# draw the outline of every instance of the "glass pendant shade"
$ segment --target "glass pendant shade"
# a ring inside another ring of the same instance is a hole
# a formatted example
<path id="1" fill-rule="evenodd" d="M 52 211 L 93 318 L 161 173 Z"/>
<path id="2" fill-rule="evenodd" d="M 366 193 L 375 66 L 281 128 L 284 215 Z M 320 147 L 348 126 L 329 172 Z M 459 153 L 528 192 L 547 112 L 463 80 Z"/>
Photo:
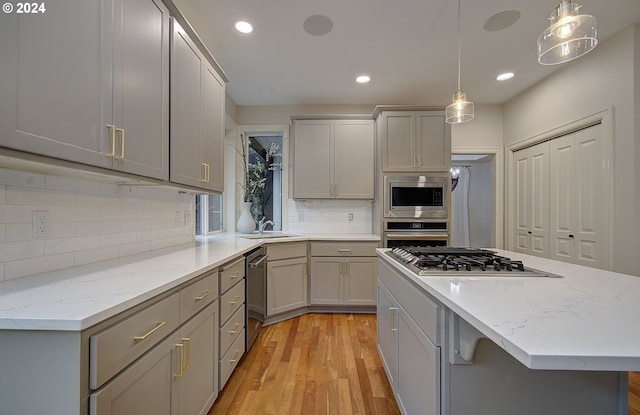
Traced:
<path id="1" fill-rule="evenodd" d="M 551 24 L 538 38 L 538 60 L 541 65 L 552 65 L 567 62 L 577 58 L 591 51 L 598 44 L 596 19 L 590 15 L 580 15 L 579 10 L 581 6 L 569 0 L 563 0 L 556 8 L 550 18 Z"/>
<path id="2" fill-rule="evenodd" d="M 446 107 L 445 115 L 447 124 L 457 124 L 466 122 L 472 120 L 474 117 L 474 103 L 466 100 L 466 95 L 463 91 L 459 90 L 453 95 L 452 103 Z"/>

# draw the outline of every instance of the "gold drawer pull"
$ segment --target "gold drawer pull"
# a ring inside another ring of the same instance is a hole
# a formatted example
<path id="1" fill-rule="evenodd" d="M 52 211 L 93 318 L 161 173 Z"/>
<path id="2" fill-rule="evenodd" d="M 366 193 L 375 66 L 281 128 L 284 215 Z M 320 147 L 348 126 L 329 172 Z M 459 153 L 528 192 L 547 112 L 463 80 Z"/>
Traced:
<path id="1" fill-rule="evenodd" d="M 182 363 L 184 359 L 184 344 L 175 344 L 175 347 L 180 349 L 179 366 L 179 373 L 173 376 L 178 378 L 183 376 L 183 367 Z"/>
<path id="2" fill-rule="evenodd" d="M 107 157 L 111 157 L 115 156 L 115 134 L 116 126 L 112 124 L 108 124 L 107 126 L 106 124 L 107 129 L 111 132 L 111 152 L 108 154 L 106 154 Z"/>
<path id="3" fill-rule="evenodd" d="M 191 353 L 190 348 L 191 350 L 190 343 L 191 342 L 190 338 L 182 338 L 182 342 L 186 344 L 187 346 L 187 353 L 186 351 L 187 358 L 187 362 L 185 367 L 184 368 L 185 370 L 189 370 L 190 368 L 190 359 Z"/>
<path id="4" fill-rule="evenodd" d="M 235 329 L 228 332 L 232 335 L 235 335 L 238 331 L 238 329 L 240 325 L 239 323 L 236 323 L 234 327 L 234 328 Z"/>
<path id="5" fill-rule="evenodd" d="M 156 327 L 155 327 L 143 336 L 135 336 L 134 339 L 136 342 L 144 340 L 150 336 L 159 329 L 167 323 L 164 321 L 159 321 L 156 323 Z"/>
<path id="6" fill-rule="evenodd" d="M 351 253 L 352 251 L 352 249 L 346 248 L 339 248 L 338 251 L 340 253 Z"/>
<path id="7" fill-rule="evenodd" d="M 194 298 L 197 301 L 204 299 L 206 297 L 212 293 L 213 293 L 213 290 L 207 289 L 209 290 L 204 290 L 200 295 Z"/>
<path id="8" fill-rule="evenodd" d="M 240 272 L 238 271 L 233 275 L 229 276 L 229 278 L 233 280 L 233 279 L 237 278 L 240 274 Z"/>
<path id="9" fill-rule="evenodd" d="M 389 316 L 388 314 L 389 324 L 389 331 L 397 331 L 393 324 L 393 311 L 398 310 L 398 308 L 394 307 L 390 307 L 388 310 Z"/>
<path id="10" fill-rule="evenodd" d="M 236 350 L 236 354 L 233 359 L 230 360 L 231 363 L 235 363 L 238 359 L 239 355 L 243 352 L 240 350 Z"/>
<path id="11" fill-rule="evenodd" d="M 238 301 L 241 297 L 240 296 L 236 296 L 235 299 L 236 301 L 232 301 L 228 302 L 231 304 L 229 305 L 235 306 L 238 302 Z"/>
<path id="12" fill-rule="evenodd" d="M 124 159 L 125 151 L 125 133 L 124 129 L 120 128 L 115 128 L 117 134 L 118 131 L 121 135 L 121 151 L 119 156 L 113 156 L 117 159 L 120 160 Z"/>

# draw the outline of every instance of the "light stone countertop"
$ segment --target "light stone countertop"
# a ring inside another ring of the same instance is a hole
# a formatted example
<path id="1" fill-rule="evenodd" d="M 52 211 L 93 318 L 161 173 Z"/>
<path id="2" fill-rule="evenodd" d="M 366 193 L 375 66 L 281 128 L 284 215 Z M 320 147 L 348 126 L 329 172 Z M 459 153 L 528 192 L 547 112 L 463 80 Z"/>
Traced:
<path id="1" fill-rule="evenodd" d="M 525 266 L 561 275 L 565 278 L 513 277 L 459 277 L 450 275 L 419 277 L 401 265 L 395 268 L 529 368 L 535 369 L 640 371 L 640 278 L 632 276 L 495 249 L 491 249 L 501 255 L 523 261 Z M 378 249 L 379 256 L 392 265 L 396 263 L 383 254 L 386 249 Z"/>
<path id="2" fill-rule="evenodd" d="M 364 241 L 377 242 L 381 239 L 377 235 L 359 234 L 344 235 L 326 234 L 302 235 L 283 238 L 246 239 L 242 234 L 224 233 L 218 235 L 200 238 L 195 242 L 155 251 L 17 279 L 0 283 L 0 329 L 31 330 L 80 331 L 175 287 L 201 274 L 225 263 L 263 244 L 302 241 Z"/>

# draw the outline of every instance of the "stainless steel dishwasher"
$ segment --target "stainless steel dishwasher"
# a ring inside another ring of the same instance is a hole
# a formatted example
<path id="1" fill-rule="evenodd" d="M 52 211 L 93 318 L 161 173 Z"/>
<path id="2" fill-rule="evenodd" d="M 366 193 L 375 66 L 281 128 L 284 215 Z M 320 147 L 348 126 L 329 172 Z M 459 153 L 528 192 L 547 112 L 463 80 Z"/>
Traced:
<path id="1" fill-rule="evenodd" d="M 246 314 L 246 349 L 248 352 L 257 337 L 265 319 L 266 313 L 266 261 L 267 257 L 265 248 L 261 247 L 249 252 L 246 256 L 246 297 L 247 301 Z"/>

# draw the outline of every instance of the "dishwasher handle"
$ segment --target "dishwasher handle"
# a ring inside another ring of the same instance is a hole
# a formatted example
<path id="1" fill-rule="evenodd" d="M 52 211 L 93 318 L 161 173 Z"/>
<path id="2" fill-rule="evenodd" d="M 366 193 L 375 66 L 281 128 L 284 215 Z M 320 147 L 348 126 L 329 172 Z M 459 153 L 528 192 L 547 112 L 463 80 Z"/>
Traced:
<path id="1" fill-rule="evenodd" d="M 268 256 L 269 255 L 265 254 L 258 257 L 258 260 L 250 262 L 247 264 L 249 268 L 257 268 L 259 264 L 260 264 L 265 261 L 268 257 Z"/>

